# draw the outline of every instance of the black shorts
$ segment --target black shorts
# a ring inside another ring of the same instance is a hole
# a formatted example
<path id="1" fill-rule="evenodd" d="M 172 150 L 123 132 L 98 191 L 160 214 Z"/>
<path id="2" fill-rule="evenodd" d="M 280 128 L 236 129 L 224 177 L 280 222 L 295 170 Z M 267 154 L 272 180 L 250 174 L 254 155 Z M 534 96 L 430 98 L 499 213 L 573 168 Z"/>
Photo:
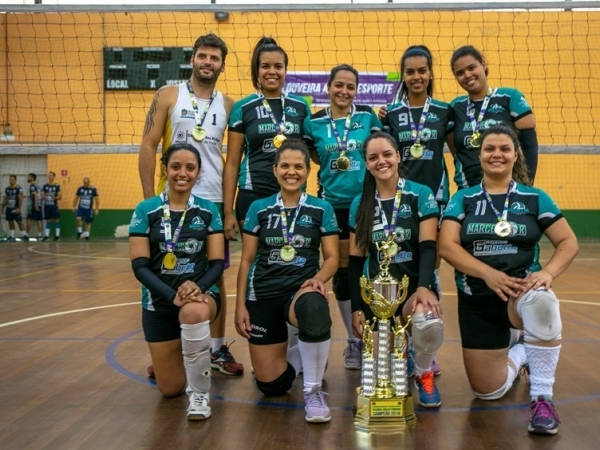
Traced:
<path id="1" fill-rule="evenodd" d="M 165 342 L 180 339 L 181 335 L 181 329 L 179 319 L 179 308 L 173 305 L 173 307 L 167 310 L 153 311 L 142 308 L 142 324 L 145 340 L 152 343 Z M 217 308 L 216 318 L 220 312 L 221 304 L 221 300 L 220 295 L 213 292 L 207 292 L 214 297 Z"/>
<path id="2" fill-rule="evenodd" d="M 282 343 L 288 340 L 287 322 L 289 321 L 289 311 L 294 295 L 286 294 L 285 295 L 273 296 L 267 299 L 252 301 L 246 301 L 246 306 L 249 313 L 252 330 L 250 336 L 249 342 L 254 345 L 264 345 Z"/>
<path id="3" fill-rule="evenodd" d="M 44 217 L 46 220 L 51 219 L 56 219 L 56 220 L 60 219 L 60 213 L 59 209 L 57 205 L 45 205 L 44 208 Z"/>
<path id="4" fill-rule="evenodd" d="M 19 208 L 19 213 L 15 213 L 15 208 L 6 208 L 5 213 L 5 218 L 7 222 L 11 222 L 14 221 L 18 223 L 22 222 L 22 217 Z"/>
<path id="5" fill-rule="evenodd" d="M 43 220 L 43 213 L 41 209 L 36 211 L 37 210 L 33 209 L 28 213 L 27 219 L 32 220 L 40 221 Z"/>
<path id="6" fill-rule="evenodd" d="M 245 219 L 250 206 L 254 201 L 259 199 L 268 197 L 269 195 L 258 194 L 253 191 L 247 190 L 239 190 L 237 195 L 235 208 L 236 218 L 238 222 L 246 220 Z"/>
<path id="7" fill-rule="evenodd" d="M 508 314 L 508 304 L 495 294 L 491 293 L 486 295 L 470 295 L 458 290 L 458 307 L 459 325 L 462 343 L 462 347 L 468 349 L 503 349 L 509 347 L 511 325 Z"/>
<path id="8" fill-rule="evenodd" d="M 334 209 L 334 211 L 340 232 L 339 236 L 340 240 L 348 240 L 350 231 L 349 228 L 349 208 L 347 209 Z"/>

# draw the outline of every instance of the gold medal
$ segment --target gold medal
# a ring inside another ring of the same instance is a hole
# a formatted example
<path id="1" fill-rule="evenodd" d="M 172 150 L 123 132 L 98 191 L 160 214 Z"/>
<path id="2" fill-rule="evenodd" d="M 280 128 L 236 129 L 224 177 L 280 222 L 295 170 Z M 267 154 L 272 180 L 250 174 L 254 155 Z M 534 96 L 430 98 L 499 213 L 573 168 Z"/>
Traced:
<path id="1" fill-rule="evenodd" d="M 274 146 L 279 149 L 286 139 L 286 136 L 282 134 L 277 134 L 273 139 Z"/>
<path id="2" fill-rule="evenodd" d="M 293 261 L 296 255 L 296 251 L 294 247 L 288 244 L 283 246 L 280 251 L 280 256 L 283 261 L 288 262 L 289 262 Z"/>
<path id="3" fill-rule="evenodd" d="M 398 245 L 393 241 L 392 241 L 388 243 L 388 248 L 387 252 L 390 258 L 394 257 L 398 252 Z"/>
<path id="4" fill-rule="evenodd" d="M 350 165 L 350 160 L 349 158 L 345 156 L 345 151 L 341 151 L 339 158 L 337 160 L 337 166 L 338 170 L 343 171 L 345 171 L 349 169 Z"/>
<path id="5" fill-rule="evenodd" d="M 417 142 L 413 144 L 410 148 L 410 154 L 413 158 L 418 159 L 419 159 L 423 156 L 424 150 L 423 145 Z"/>
<path id="6" fill-rule="evenodd" d="M 171 252 L 169 252 L 164 256 L 163 261 L 163 265 L 166 269 L 171 270 L 175 268 L 177 264 L 177 257 Z"/>
<path id="7" fill-rule="evenodd" d="M 472 135 L 471 136 L 470 142 L 470 146 L 474 148 L 479 148 L 481 144 L 481 133 L 477 131 Z"/>
<path id="8" fill-rule="evenodd" d="M 505 220 L 500 221 L 495 224 L 494 229 L 495 234 L 499 236 L 500 237 L 507 237 L 511 234 L 512 230 L 512 228 L 509 222 Z"/>
<path id="9" fill-rule="evenodd" d="M 199 142 L 203 141 L 206 137 L 207 135 L 206 131 L 201 127 L 200 126 L 196 126 L 192 132 L 191 134 L 193 138 L 194 139 Z"/>

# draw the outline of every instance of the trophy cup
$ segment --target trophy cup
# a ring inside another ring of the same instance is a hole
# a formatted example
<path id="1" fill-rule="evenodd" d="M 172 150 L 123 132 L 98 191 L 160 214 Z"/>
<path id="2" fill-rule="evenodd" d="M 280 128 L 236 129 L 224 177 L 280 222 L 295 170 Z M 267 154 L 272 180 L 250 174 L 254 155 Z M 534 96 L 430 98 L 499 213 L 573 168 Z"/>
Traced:
<path id="1" fill-rule="evenodd" d="M 411 319 L 402 327 L 399 321 L 391 319 L 399 305 L 406 299 L 409 278 L 405 275 L 400 282 L 389 274 L 388 268 L 397 247 L 391 235 L 387 240 L 377 246 L 383 254 L 383 260 L 380 265 L 380 271 L 372 281 L 368 281 L 363 275 L 360 280 L 361 296 L 370 307 L 376 317 L 371 324 L 368 320 L 363 329 L 363 338 L 364 346 L 361 379 L 361 385 L 357 390 L 357 401 L 355 419 L 357 429 L 389 431 L 416 419 L 413 399 L 408 388 L 407 365 L 405 354 L 407 343 L 405 330 Z M 377 346 L 374 345 L 373 332 L 376 322 L 378 326 Z"/>

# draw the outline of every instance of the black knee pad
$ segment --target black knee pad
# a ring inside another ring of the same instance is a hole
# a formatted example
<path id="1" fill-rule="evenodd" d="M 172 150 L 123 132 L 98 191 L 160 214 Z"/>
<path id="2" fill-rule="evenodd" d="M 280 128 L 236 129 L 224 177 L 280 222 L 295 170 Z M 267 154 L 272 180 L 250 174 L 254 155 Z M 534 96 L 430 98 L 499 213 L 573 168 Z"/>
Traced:
<path id="1" fill-rule="evenodd" d="M 306 342 L 322 342 L 331 338 L 331 329 L 332 323 L 330 315 L 329 306 L 326 299 L 319 293 L 313 291 L 301 295 L 297 300 L 294 306 L 294 311 L 298 322 L 299 340 Z"/>
<path id="2" fill-rule="evenodd" d="M 341 300 L 345 300 L 350 299 L 350 294 L 348 272 L 348 268 L 346 267 L 344 268 L 339 268 L 334 275 L 332 283 L 332 289 L 335 295 L 336 299 Z"/>
<path id="3" fill-rule="evenodd" d="M 259 390 L 266 396 L 277 396 L 285 394 L 292 386 L 293 382 L 296 377 L 296 373 L 292 365 L 288 363 L 286 370 L 276 379 L 270 382 L 263 382 L 256 379 L 256 383 Z"/>

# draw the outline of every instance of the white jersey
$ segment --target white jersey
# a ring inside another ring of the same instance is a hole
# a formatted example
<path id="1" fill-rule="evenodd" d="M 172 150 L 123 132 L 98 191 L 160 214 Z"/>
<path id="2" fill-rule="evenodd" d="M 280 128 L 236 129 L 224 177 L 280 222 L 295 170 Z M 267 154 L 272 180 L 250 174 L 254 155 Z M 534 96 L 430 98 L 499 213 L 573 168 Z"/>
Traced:
<path id="1" fill-rule="evenodd" d="M 202 164 L 200 176 L 192 191 L 193 195 L 218 203 L 223 203 L 223 195 L 222 182 L 224 162 L 222 154 L 222 141 L 228 118 L 224 104 L 223 95 L 218 91 L 204 119 L 202 127 L 206 132 L 206 137 L 203 141 L 199 142 L 192 137 L 191 133 L 196 125 L 196 120 L 189 93 L 186 83 L 180 83 L 177 101 L 169 114 L 163 137 L 163 151 L 173 144 L 185 142 L 192 145 L 198 149 L 201 157 Z M 207 103 L 211 100 L 196 98 L 198 110 L 201 118 Z M 163 190 L 166 182 L 162 176 L 159 186 L 159 191 Z"/>

